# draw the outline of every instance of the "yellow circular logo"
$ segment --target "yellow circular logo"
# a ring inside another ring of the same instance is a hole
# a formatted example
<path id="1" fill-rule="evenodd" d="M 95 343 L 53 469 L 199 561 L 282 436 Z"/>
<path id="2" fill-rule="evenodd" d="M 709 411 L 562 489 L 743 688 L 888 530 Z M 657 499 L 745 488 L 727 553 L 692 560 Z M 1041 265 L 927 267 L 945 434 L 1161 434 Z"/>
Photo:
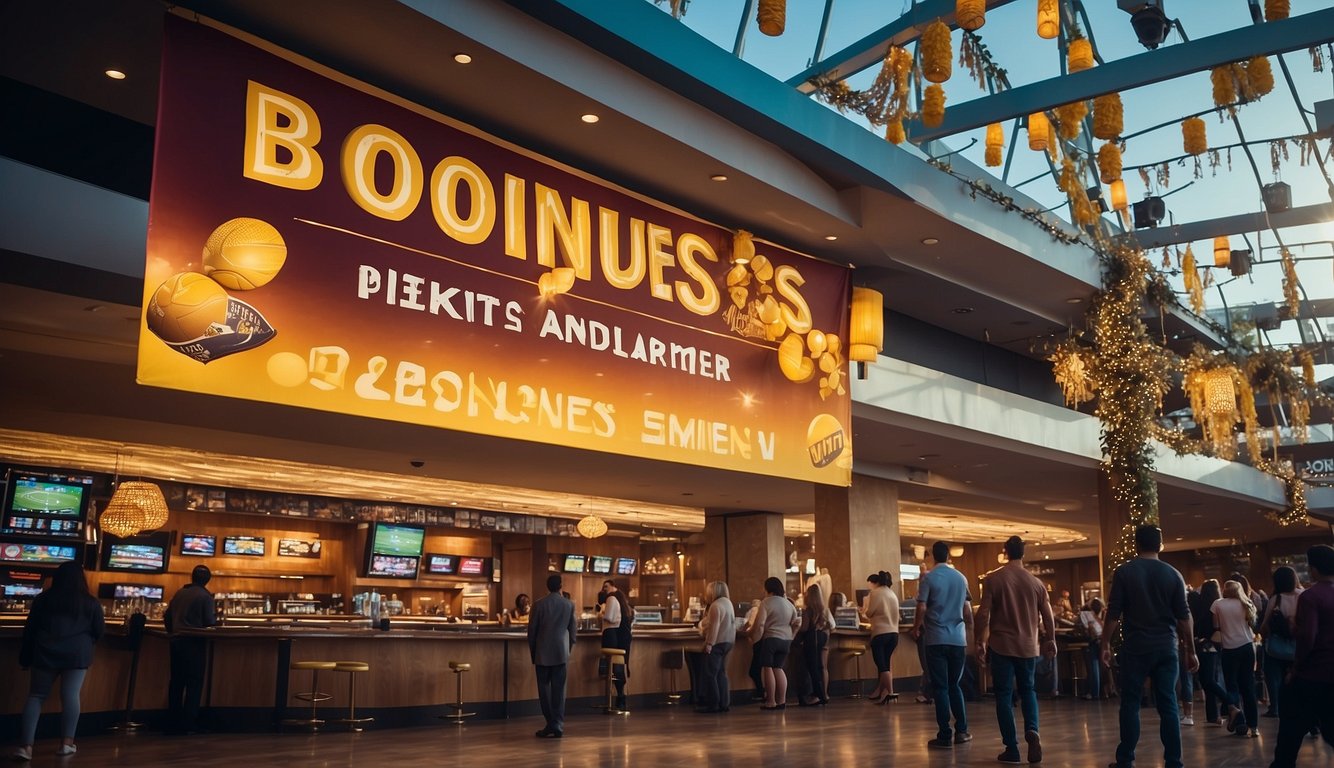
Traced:
<path id="1" fill-rule="evenodd" d="M 843 427 L 834 416 L 822 413 L 816 416 L 809 424 L 807 433 L 808 453 L 813 466 L 819 468 L 827 466 L 835 461 L 845 450 L 847 444 Z"/>

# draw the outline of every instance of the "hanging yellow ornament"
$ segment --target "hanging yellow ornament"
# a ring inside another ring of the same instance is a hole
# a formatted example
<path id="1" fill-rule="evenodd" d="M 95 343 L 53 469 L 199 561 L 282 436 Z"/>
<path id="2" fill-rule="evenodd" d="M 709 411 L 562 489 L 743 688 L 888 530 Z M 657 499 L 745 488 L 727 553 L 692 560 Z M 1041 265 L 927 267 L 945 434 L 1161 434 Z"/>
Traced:
<path id="1" fill-rule="evenodd" d="M 893 144 L 902 144 L 906 139 L 906 135 L 903 123 L 901 119 L 889 120 L 886 126 L 885 139 Z"/>
<path id="2" fill-rule="evenodd" d="M 948 80 L 952 73 L 952 64 L 953 60 L 950 29 L 939 18 L 928 25 L 921 37 L 920 48 L 920 65 L 923 78 L 932 83 L 942 83 Z"/>
<path id="3" fill-rule="evenodd" d="M 1119 178 L 1110 183 L 1110 189 L 1111 205 L 1112 209 L 1119 212 L 1124 211 L 1128 208 L 1128 200 L 1124 180 Z"/>
<path id="4" fill-rule="evenodd" d="M 1106 140 L 1118 138 L 1123 131 L 1123 106 L 1119 93 L 1110 93 L 1096 97 L 1093 102 L 1093 134 L 1095 138 Z"/>
<path id="5" fill-rule="evenodd" d="M 1205 311 L 1205 306 L 1203 294 L 1203 284 L 1199 275 L 1195 258 L 1191 247 L 1188 243 L 1182 259 L 1183 286 L 1188 293 L 1191 309 L 1198 315 L 1203 315 Z"/>
<path id="6" fill-rule="evenodd" d="M 987 126 L 985 137 L 985 162 L 988 167 L 999 167 L 1002 163 L 1002 153 L 1004 145 L 1004 134 L 1002 125 L 998 123 L 992 123 Z"/>
<path id="7" fill-rule="evenodd" d="M 1257 98 L 1266 95 L 1274 89 L 1274 79 L 1271 66 L 1267 56 L 1257 56 L 1248 61 L 1244 69 L 1250 92 Z"/>
<path id="8" fill-rule="evenodd" d="M 1070 40 L 1067 52 L 1067 66 L 1068 72 L 1072 73 L 1088 69 L 1094 66 L 1095 62 L 1091 43 L 1088 38 L 1080 36 Z"/>
<path id="9" fill-rule="evenodd" d="M 974 31 L 985 25 L 986 0 L 956 0 L 956 9 L 955 14 L 957 25 L 963 30 Z"/>
<path id="10" fill-rule="evenodd" d="M 1214 103 L 1216 107 L 1223 107 L 1233 104 L 1237 101 L 1237 91 L 1232 69 L 1230 65 L 1224 65 L 1211 69 L 1211 78 Z"/>
<path id="11" fill-rule="evenodd" d="M 775 37 L 783 34 L 785 28 L 786 0 L 760 0 L 757 13 L 758 26 L 761 32 L 766 35 Z"/>
<path id="12" fill-rule="evenodd" d="M 1055 109 L 1057 117 L 1059 136 L 1066 140 L 1072 140 L 1078 137 L 1081 131 L 1082 122 L 1088 111 L 1087 102 L 1082 100 L 1062 105 Z"/>
<path id="13" fill-rule="evenodd" d="M 1214 239 L 1214 263 L 1215 267 L 1225 268 L 1230 265 L 1230 242 L 1228 236 L 1219 236 Z"/>
<path id="14" fill-rule="evenodd" d="M 1313 354 L 1307 349 L 1303 349 L 1298 352 L 1298 359 L 1303 371 L 1303 380 L 1308 388 L 1317 388 L 1317 383 L 1315 375 Z"/>
<path id="15" fill-rule="evenodd" d="M 1059 32 L 1060 21 L 1059 0 L 1038 0 L 1037 9 L 1037 33 L 1040 38 L 1047 39 L 1055 39 Z"/>
<path id="16" fill-rule="evenodd" d="M 1028 116 L 1027 126 L 1028 142 L 1031 151 L 1047 151 L 1050 131 L 1048 118 L 1044 112 L 1036 112 Z"/>
<path id="17" fill-rule="evenodd" d="M 1236 412 L 1236 393 L 1231 367 L 1220 367 L 1207 372 L 1205 381 L 1206 393 L 1206 405 L 1209 413 L 1216 415 L 1230 416 Z"/>
<path id="18" fill-rule="evenodd" d="M 1066 403 L 1072 407 L 1093 399 L 1094 395 L 1093 384 L 1088 366 L 1081 351 L 1073 342 L 1061 344 L 1047 359 L 1053 364 L 1054 378 L 1061 389 Z"/>
<path id="19" fill-rule="evenodd" d="M 1188 154 L 1196 156 L 1204 154 L 1208 149 L 1205 122 L 1199 117 L 1186 118 L 1182 123 L 1183 143 L 1184 151 Z"/>
<path id="20" fill-rule="evenodd" d="M 1047 155 L 1054 163 L 1058 157 L 1060 147 L 1057 140 L 1057 136 L 1055 126 L 1050 120 L 1047 125 L 1047 133 L 1048 137 L 1047 144 Z"/>
<path id="21" fill-rule="evenodd" d="M 940 126 L 943 122 L 945 110 L 945 94 L 941 85 L 933 83 L 924 90 L 921 112 L 921 119 L 924 126 L 932 128 Z"/>
<path id="22" fill-rule="evenodd" d="M 1264 13 L 1266 22 L 1270 22 L 1289 18 L 1290 12 L 1290 4 L 1289 0 L 1265 0 Z"/>
<path id="23" fill-rule="evenodd" d="M 1295 267 L 1295 262 L 1291 253 L 1286 247 L 1280 250 L 1283 273 L 1282 288 L 1284 296 L 1284 304 L 1280 309 L 1281 316 L 1293 318 L 1298 317 L 1300 305 L 1300 284 Z"/>
<path id="24" fill-rule="evenodd" d="M 1097 163 L 1099 170 L 1100 180 L 1105 183 L 1112 183 L 1121 179 L 1122 175 L 1122 158 L 1119 146 L 1113 142 L 1108 142 L 1100 147 L 1098 152 Z"/>

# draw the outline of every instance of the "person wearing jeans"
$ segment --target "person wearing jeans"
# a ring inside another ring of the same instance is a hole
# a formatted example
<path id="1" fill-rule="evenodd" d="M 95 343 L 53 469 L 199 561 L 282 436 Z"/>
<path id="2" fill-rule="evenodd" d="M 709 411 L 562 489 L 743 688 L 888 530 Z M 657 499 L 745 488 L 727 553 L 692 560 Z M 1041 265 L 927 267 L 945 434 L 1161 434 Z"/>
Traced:
<path id="1" fill-rule="evenodd" d="M 1258 710 L 1255 681 L 1255 668 L 1256 660 L 1253 628 L 1257 615 L 1257 609 L 1246 594 L 1242 584 L 1236 581 L 1227 581 L 1223 587 L 1223 597 L 1213 603 L 1210 609 L 1220 635 L 1220 660 L 1226 686 L 1227 702 L 1230 712 L 1228 728 L 1239 736 L 1256 736 Z"/>
<path id="2" fill-rule="evenodd" d="M 1318 545 L 1308 549 L 1307 558 L 1313 583 L 1297 600 L 1294 628 L 1295 653 L 1291 672 L 1280 696 L 1283 703 L 1279 716 L 1279 729 L 1271 768 L 1295 768 L 1298 755 L 1307 732 L 1319 725 L 1321 735 L 1328 745 L 1334 746 L 1334 696 L 1329 695 L 1334 683 L 1334 547 Z"/>
<path id="3" fill-rule="evenodd" d="M 932 555 L 937 565 L 920 580 L 913 634 L 925 647 L 926 664 L 932 683 L 938 729 L 937 737 L 927 742 L 929 747 L 945 749 L 971 741 L 962 691 L 960 686 L 966 654 L 967 625 L 973 620 L 966 578 L 949 564 L 949 543 L 938 540 L 932 547 Z M 951 714 L 955 720 L 951 730 Z"/>
<path id="4" fill-rule="evenodd" d="M 1183 768 L 1179 716 L 1176 698 L 1176 686 L 1179 675 L 1178 643 L 1184 656 L 1187 669 L 1194 672 L 1198 667 L 1193 640 L 1193 623 L 1188 607 L 1184 580 L 1178 571 L 1158 558 L 1162 548 L 1162 531 L 1154 525 L 1140 525 L 1134 535 L 1138 556 L 1117 568 L 1113 576 L 1102 642 L 1102 661 L 1110 667 L 1112 659 L 1112 640 L 1124 626 L 1124 639 L 1118 656 L 1121 695 L 1119 709 L 1120 740 L 1116 750 L 1116 761 L 1108 768 L 1130 768 L 1134 765 L 1140 733 L 1140 692 L 1146 679 L 1152 681 L 1156 708 L 1160 719 L 1160 734 L 1166 768 Z"/>
<path id="5" fill-rule="evenodd" d="M 703 637 L 704 660 L 700 683 L 701 712 L 727 712 L 730 708 L 730 684 L 726 671 L 726 659 L 735 642 L 736 630 L 734 609 L 727 583 L 716 581 L 709 584 L 706 590 L 707 611 L 700 623 L 700 630 Z"/>

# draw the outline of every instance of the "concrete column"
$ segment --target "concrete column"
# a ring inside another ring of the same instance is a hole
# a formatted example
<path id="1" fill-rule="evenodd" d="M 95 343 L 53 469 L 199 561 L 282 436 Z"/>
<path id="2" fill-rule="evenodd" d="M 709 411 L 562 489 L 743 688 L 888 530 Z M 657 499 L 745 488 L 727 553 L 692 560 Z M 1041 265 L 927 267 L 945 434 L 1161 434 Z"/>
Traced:
<path id="1" fill-rule="evenodd" d="M 706 578 L 722 580 L 728 584 L 733 600 L 744 601 L 764 597 L 763 582 L 771 576 L 783 579 L 785 571 L 785 544 L 782 514 L 761 511 L 739 512 L 728 510 L 706 510 L 705 529 L 705 562 Z"/>
<path id="2" fill-rule="evenodd" d="M 846 594 L 853 601 L 857 590 L 866 588 L 866 576 L 883 569 L 893 575 L 896 593 L 903 596 L 899 573 L 902 558 L 898 512 L 898 486 L 892 481 L 855 474 L 851 487 L 817 486 L 815 490 L 815 551 L 817 566 L 829 569 L 834 591 Z"/>

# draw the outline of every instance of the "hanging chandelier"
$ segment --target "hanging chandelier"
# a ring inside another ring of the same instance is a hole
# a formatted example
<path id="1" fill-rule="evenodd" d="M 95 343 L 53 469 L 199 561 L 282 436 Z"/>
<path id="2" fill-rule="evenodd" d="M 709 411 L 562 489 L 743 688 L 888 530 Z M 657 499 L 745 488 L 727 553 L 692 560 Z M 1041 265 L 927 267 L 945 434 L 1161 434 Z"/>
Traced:
<path id="1" fill-rule="evenodd" d="M 608 527 L 605 521 L 598 517 L 590 514 L 580 520 L 577 524 L 577 530 L 580 535 L 586 538 L 592 539 L 600 537 L 604 535 L 608 532 Z"/>

